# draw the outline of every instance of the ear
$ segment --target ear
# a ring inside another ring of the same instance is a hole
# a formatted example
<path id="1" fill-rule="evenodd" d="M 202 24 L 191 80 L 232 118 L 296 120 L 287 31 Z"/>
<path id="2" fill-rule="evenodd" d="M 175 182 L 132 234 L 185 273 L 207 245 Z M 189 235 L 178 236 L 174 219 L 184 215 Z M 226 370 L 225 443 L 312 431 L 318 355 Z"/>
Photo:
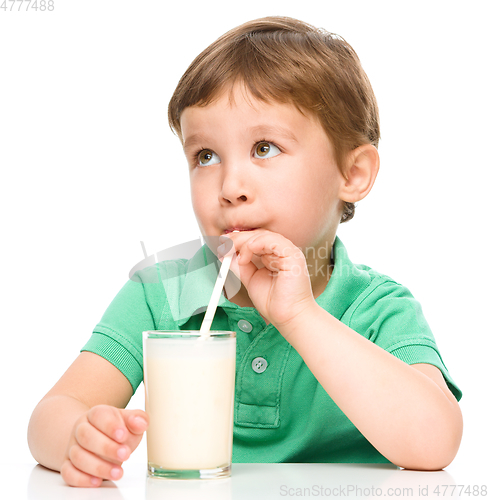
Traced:
<path id="1" fill-rule="evenodd" d="M 340 190 L 339 197 L 342 201 L 354 203 L 361 200 L 366 197 L 372 188 L 376 179 L 379 170 L 380 160 L 377 148 L 369 144 L 365 144 L 355 149 L 349 153 L 346 164 L 347 168 Z"/>

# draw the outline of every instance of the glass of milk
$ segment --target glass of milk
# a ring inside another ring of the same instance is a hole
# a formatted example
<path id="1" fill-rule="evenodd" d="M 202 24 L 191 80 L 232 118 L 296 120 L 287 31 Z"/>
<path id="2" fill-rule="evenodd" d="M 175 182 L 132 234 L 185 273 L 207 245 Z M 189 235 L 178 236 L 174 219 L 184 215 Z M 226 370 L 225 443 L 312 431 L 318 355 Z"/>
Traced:
<path id="1" fill-rule="evenodd" d="M 236 346 L 236 333 L 229 331 L 211 331 L 209 336 L 203 338 L 198 331 L 144 331 L 143 339 L 144 376 L 146 411 L 149 415 L 150 423 L 147 432 L 148 474 L 152 476 L 181 479 L 214 478 L 231 476 Z"/>

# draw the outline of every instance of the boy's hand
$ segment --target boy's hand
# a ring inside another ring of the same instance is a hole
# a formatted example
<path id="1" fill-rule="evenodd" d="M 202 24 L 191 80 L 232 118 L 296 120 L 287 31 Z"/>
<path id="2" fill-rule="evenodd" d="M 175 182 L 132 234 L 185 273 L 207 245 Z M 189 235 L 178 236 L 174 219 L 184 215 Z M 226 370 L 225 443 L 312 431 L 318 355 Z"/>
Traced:
<path id="1" fill-rule="evenodd" d="M 140 442 L 149 422 L 147 414 L 141 410 L 125 410 L 106 405 L 99 405 L 93 407 L 78 419 L 73 429 L 67 451 L 65 460 L 60 471 L 65 482 L 70 486 L 93 487 L 100 486 L 103 479 L 112 480 L 119 480 L 123 474 L 121 465 L 131 454 Z"/>
<path id="2" fill-rule="evenodd" d="M 280 331 L 281 326 L 286 325 L 299 314 L 315 303 L 305 257 L 301 250 L 290 241 L 281 235 L 264 229 L 259 229 L 252 231 L 233 232 L 221 237 L 220 241 L 224 243 L 227 237 L 233 241 L 238 257 L 233 258 L 231 269 L 238 276 L 245 287 L 251 300 L 260 313 L 274 325 Z M 224 244 L 217 250 L 220 258 L 226 253 L 229 245 Z"/>

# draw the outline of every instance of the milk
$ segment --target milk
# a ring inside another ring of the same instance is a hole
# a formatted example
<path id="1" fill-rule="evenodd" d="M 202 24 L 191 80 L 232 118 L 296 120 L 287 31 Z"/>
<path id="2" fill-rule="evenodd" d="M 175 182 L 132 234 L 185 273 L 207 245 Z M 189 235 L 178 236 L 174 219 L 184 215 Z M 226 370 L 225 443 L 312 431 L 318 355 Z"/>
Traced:
<path id="1" fill-rule="evenodd" d="M 186 470 L 214 469 L 227 467 L 231 464 L 233 422 L 236 338 L 214 338 L 203 340 L 195 338 L 146 338 L 144 347 L 145 355 L 144 368 L 146 407 L 150 420 L 147 436 L 148 464 L 155 469 Z"/>

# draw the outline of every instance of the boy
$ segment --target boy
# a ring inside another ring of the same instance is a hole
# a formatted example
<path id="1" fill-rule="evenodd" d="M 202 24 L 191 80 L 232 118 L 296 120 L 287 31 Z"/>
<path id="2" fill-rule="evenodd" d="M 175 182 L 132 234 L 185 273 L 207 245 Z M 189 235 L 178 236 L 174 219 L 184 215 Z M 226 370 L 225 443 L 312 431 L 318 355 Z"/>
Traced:
<path id="1" fill-rule="evenodd" d="M 127 283 L 109 307 L 80 356 L 34 410 L 29 429 L 29 442 L 33 455 L 41 464 L 59 471 L 69 485 L 98 486 L 102 480 L 122 477 L 121 465 L 139 443 L 149 421 L 144 411 L 123 409 L 142 379 L 141 331 L 157 329 L 199 329 L 206 300 L 213 283 L 194 271 L 214 255 L 224 255 L 226 239 L 232 240 L 237 253 L 231 268 L 243 284 L 236 295 L 222 300 L 211 328 L 237 331 L 237 366 L 233 462 L 392 462 L 401 467 L 436 471 L 452 461 L 461 440 L 462 419 L 457 400 L 462 396 L 443 363 L 419 305 L 403 286 L 365 266 L 352 265 L 336 232 L 339 223 L 354 217 L 354 203 L 364 198 L 372 188 L 379 168 L 378 143 L 380 135 L 375 97 L 353 49 L 344 40 L 290 18 L 266 18 L 244 24 L 224 35 L 198 56 L 181 79 L 169 105 L 169 123 L 180 138 L 189 166 L 193 207 L 203 236 L 209 243 L 190 260 L 158 263 L 160 275 L 178 277 L 171 287 L 145 278 L 144 271 Z M 222 245 L 217 248 L 210 242 L 219 235 Z"/>

